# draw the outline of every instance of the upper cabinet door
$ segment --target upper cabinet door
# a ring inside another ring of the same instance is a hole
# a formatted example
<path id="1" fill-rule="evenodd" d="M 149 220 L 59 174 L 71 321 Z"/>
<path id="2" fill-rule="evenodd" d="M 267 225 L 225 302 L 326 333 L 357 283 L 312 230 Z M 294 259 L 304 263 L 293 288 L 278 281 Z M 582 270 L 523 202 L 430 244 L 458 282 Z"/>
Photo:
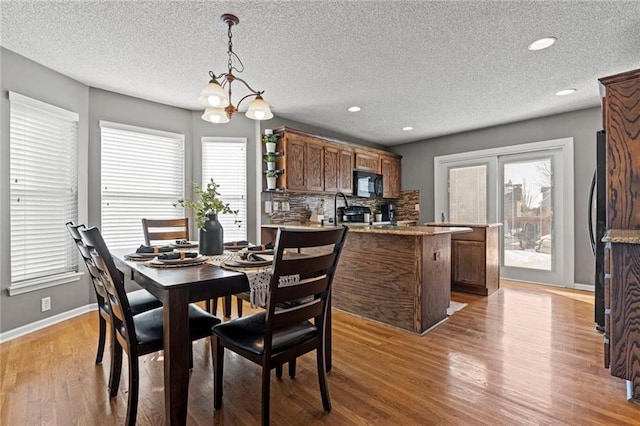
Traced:
<path id="1" fill-rule="evenodd" d="M 380 167 L 383 178 L 383 198 L 399 198 L 401 191 L 401 178 L 400 173 L 401 161 L 398 157 L 386 156 L 380 156 Z"/>
<path id="2" fill-rule="evenodd" d="M 340 151 L 337 147 L 331 146 L 324 146 L 324 192 L 338 192 L 339 171 Z"/>
<path id="3" fill-rule="evenodd" d="M 288 190 L 296 190 L 301 191 L 306 189 L 306 142 L 294 134 L 287 134 L 285 140 L 285 161 L 286 167 L 284 175 L 285 177 L 285 188 Z"/>
<path id="4" fill-rule="evenodd" d="M 356 170 L 362 170 L 363 172 L 380 173 L 380 156 L 374 153 L 357 150 L 356 153 Z"/>
<path id="5" fill-rule="evenodd" d="M 307 163 L 306 168 L 306 189 L 310 191 L 324 191 L 324 147 L 322 143 L 307 141 L 306 144 L 306 150 L 307 154 L 306 159 Z"/>
<path id="6" fill-rule="evenodd" d="M 353 180 L 354 158 L 354 153 L 351 149 L 341 148 L 339 154 L 338 177 L 338 191 L 348 195 L 353 194 Z"/>
<path id="7" fill-rule="evenodd" d="M 605 118 L 607 165 L 607 228 L 632 229 L 640 229 L 640 178 L 638 172 L 640 167 L 640 104 L 640 69 L 600 79 L 606 89 L 605 102 Z"/>

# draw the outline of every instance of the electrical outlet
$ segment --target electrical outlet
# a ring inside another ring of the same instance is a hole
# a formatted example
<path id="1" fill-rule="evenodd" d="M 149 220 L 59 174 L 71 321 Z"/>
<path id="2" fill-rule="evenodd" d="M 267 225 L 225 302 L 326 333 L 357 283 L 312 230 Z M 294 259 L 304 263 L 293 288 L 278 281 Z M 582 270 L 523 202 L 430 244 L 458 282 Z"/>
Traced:
<path id="1" fill-rule="evenodd" d="M 278 211 L 279 209 L 279 202 L 275 201 L 273 203 L 273 211 Z"/>
<path id="2" fill-rule="evenodd" d="M 272 202 L 270 201 L 265 201 L 265 213 L 271 213 L 272 211 Z"/>
<path id="3" fill-rule="evenodd" d="M 420 206 L 419 204 L 415 204 L 414 206 L 414 210 L 416 211 L 420 211 Z"/>
<path id="4" fill-rule="evenodd" d="M 51 309 L 51 297 L 45 297 L 41 299 L 41 312 L 43 312 L 47 311 Z"/>

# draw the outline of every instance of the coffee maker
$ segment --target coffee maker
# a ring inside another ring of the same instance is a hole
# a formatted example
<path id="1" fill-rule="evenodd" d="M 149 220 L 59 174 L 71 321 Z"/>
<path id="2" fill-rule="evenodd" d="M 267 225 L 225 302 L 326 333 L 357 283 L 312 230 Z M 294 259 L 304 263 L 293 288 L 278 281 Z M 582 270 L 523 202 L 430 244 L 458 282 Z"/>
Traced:
<path id="1" fill-rule="evenodd" d="M 392 222 L 396 220 L 396 218 L 395 205 L 390 203 L 388 204 L 382 204 L 380 207 L 382 214 L 382 221 L 390 221 Z"/>

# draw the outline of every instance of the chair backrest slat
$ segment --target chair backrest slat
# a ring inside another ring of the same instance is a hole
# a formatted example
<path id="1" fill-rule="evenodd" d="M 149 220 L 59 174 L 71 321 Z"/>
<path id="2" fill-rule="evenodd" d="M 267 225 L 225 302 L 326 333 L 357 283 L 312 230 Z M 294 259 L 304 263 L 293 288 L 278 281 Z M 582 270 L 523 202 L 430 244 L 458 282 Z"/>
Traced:
<path id="1" fill-rule="evenodd" d="M 80 234 L 84 243 L 89 250 L 96 268 L 99 270 L 101 280 L 106 291 L 113 316 L 115 330 L 118 335 L 119 341 L 123 342 L 130 347 L 135 346 L 135 332 L 131 310 L 124 285 L 124 278 L 122 273 L 118 270 L 98 228 L 93 227 L 88 229 L 80 229 Z"/>
<path id="2" fill-rule="evenodd" d="M 297 230 L 279 229 L 274 252 L 273 274 L 271 279 L 267 304 L 265 339 L 265 356 L 270 356 L 273 333 L 279 329 L 310 320 L 313 320 L 321 333 L 326 319 L 327 303 L 334 275 L 347 233 L 346 227 L 318 230 Z M 301 255 L 291 253 L 291 249 L 307 249 Z"/>
<path id="3" fill-rule="evenodd" d="M 91 278 L 96 294 L 97 300 L 99 304 L 106 304 L 108 296 L 101 279 L 100 274 L 94 263 L 89 250 L 83 242 L 80 230 L 85 229 L 84 224 L 76 225 L 69 221 L 66 226 L 77 246 L 84 261 Z"/>
<path id="4" fill-rule="evenodd" d="M 189 225 L 188 218 L 172 219 L 149 219 L 143 218 L 142 221 L 143 233 L 144 231 L 145 244 L 149 245 L 154 241 L 181 240 L 189 240 Z"/>

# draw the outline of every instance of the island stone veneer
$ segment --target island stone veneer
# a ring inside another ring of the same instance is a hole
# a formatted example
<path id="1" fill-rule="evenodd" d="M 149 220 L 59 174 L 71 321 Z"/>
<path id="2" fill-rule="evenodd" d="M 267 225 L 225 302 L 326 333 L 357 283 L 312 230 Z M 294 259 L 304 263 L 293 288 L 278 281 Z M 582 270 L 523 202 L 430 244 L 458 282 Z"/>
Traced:
<path id="1" fill-rule="evenodd" d="M 447 318 L 446 312 L 450 302 L 451 252 L 451 233 L 470 232 L 470 227 L 439 227 L 417 226 L 404 227 L 390 226 L 355 226 L 350 228 L 334 280 L 332 294 L 332 307 L 369 319 L 417 333 L 423 333 Z M 263 225 L 262 243 L 275 239 L 276 228 L 314 227 L 318 225 L 290 224 Z"/>

